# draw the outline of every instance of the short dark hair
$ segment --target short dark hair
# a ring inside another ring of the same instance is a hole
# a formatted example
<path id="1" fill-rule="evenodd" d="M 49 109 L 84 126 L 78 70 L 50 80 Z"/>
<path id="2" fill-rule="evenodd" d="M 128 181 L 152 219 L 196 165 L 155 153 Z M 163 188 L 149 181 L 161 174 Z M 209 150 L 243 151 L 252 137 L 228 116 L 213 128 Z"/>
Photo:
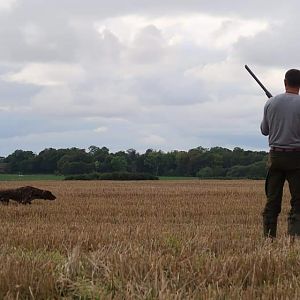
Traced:
<path id="1" fill-rule="evenodd" d="M 290 87 L 300 87 L 300 70 L 296 69 L 291 69 L 287 71 L 285 75 L 285 79 L 287 83 Z"/>

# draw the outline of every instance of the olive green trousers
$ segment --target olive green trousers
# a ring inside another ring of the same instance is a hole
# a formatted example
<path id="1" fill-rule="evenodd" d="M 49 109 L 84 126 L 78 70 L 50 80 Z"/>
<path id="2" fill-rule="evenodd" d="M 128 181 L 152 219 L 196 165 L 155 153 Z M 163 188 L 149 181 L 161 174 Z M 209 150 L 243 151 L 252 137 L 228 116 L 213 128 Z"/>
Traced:
<path id="1" fill-rule="evenodd" d="M 263 218 L 264 236 L 276 237 L 277 225 L 277 218 L 281 211 L 283 188 L 286 179 L 288 183 L 291 196 L 290 204 L 292 205 L 288 217 L 288 234 L 292 236 L 300 236 L 300 152 L 273 152 L 271 151 L 269 155 L 269 168 L 265 184 L 267 200 L 263 213 Z"/>

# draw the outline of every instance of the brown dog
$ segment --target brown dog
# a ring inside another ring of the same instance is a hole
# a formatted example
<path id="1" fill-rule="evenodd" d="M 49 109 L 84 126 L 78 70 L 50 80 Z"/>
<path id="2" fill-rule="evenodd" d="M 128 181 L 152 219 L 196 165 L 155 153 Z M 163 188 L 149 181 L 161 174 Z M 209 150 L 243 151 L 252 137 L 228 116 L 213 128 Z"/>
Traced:
<path id="1" fill-rule="evenodd" d="M 31 204 L 31 201 L 35 199 L 54 200 L 57 198 L 48 190 L 42 190 L 34 187 L 28 186 L 24 186 L 26 187 L 15 188 L 17 189 L 12 189 L 0 190 L 0 202 L 2 202 L 6 204 L 8 204 L 10 199 L 20 203 L 23 204 Z"/>

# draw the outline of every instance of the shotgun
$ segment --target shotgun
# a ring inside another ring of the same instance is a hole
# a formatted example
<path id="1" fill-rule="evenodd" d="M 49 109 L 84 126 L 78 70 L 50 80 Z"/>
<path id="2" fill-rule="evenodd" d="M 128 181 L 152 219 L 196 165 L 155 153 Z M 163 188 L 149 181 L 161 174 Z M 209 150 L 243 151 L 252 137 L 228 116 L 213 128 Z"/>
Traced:
<path id="1" fill-rule="evenodd" d="M 245 67 L 246 69 L 254 79 L 260 86 L 264 91 L 267 97 L 270 98 L 272 97 L 272 95 L 261 82 L 251 70 L 246 64 Z"/>

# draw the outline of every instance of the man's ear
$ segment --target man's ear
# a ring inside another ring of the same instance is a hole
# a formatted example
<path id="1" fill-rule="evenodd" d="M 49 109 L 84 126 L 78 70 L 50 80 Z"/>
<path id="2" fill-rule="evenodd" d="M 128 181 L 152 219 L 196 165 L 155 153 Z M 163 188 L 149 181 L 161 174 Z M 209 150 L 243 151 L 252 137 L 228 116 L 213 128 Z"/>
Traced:
<path id="1" fill-rule="evenodd" d="M 286 88 L 287 85 L 287 81 L 288 80 L 284 79 L 284 84 Z"/>

